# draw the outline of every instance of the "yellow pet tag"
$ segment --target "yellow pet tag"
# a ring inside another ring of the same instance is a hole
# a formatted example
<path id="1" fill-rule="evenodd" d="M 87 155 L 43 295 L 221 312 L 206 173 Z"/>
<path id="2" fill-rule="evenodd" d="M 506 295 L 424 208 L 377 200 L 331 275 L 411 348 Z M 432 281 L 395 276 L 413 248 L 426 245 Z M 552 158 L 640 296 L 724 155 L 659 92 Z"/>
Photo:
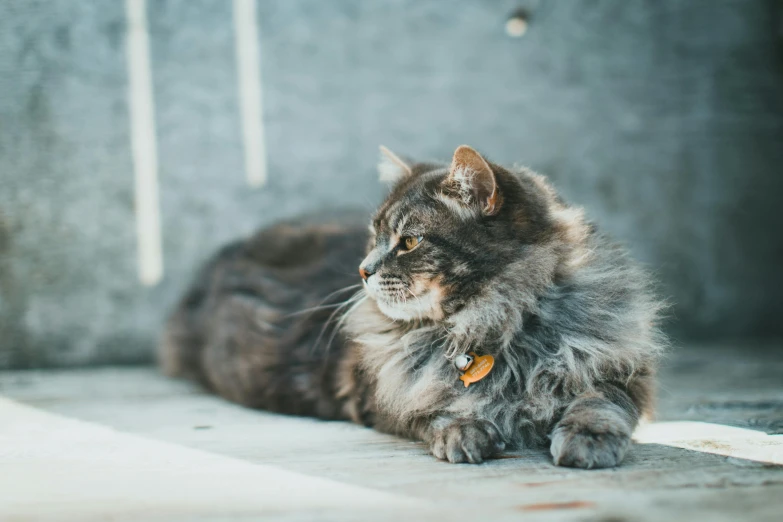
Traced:
<path id="1" fill-rule="evenodd" d="M 471 351 L 470 355 L 473 359 L 463 373 L 463 374 L 458 378 L 464 382 L 465 387 L 482 379 L 490 372 L 494 365 L 494 358 L 490 355 L 478 356 Z"/>

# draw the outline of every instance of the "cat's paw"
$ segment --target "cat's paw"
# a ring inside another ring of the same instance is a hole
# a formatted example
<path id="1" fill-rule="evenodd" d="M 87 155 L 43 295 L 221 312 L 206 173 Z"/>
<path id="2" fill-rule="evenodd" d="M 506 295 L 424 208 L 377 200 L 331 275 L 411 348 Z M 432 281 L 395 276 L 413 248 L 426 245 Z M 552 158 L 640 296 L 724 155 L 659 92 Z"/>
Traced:
<path id="1" fill-rule="evenodd" d="M 550 449 L 555 465 L 588 469 L 615 467 L 621 463 L 631 443 L 631 434 L 622 429 L 613 429 L 599 430 L 582 427 L 578 429 L 572 429 L 568 427 L 557 427 L 552 434 L 552 440 Z"/>
<path id="2" fill-rule="evenodd" d="M 442 427 L 435 429 L 431 443 L 431 453 L 440 460 L 447 460 L 452 463 L 460 463 L 464 462 L 479 463 L 505 449 L 505 444 L 499 431 L 493 423 L 485 420 L 454 420 Z"/>

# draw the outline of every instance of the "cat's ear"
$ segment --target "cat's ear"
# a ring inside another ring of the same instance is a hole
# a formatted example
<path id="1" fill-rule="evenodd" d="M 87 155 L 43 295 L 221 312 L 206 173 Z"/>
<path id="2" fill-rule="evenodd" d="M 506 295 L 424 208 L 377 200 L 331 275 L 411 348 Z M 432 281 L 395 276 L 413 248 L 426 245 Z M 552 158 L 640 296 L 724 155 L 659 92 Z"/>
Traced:
<path id="1" fill-rule="evenodd" d="M 467 145 L 462 145 L 456 149 L 452 161 L 449 174 L 444 182 L 444 188 L 447 195 L 459 199 L 464 204 L 470 206 L 478 206 L 484 215 L 494 215 L 499 211 L 502 199 L 499 193 L 496 177 L 488 162 L 476 151 Z"/>
<path id="2" fill-rule="evenodd" d="M 395 183 L 400 180 L 413 174 L 411 163 L 401 158 L 381 144 L 380 148 L 380 160 L 378 166 L 379 178 L 382 182 Z"/>

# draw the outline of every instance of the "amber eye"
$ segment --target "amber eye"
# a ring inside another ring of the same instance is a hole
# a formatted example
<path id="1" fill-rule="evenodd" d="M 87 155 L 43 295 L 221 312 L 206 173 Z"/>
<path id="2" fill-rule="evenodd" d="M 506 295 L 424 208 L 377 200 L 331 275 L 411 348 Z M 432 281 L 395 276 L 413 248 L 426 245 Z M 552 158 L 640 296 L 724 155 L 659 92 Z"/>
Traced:
<path id="1" fill-rule="evenodd" d="M 406 236 L 402 238 L 402 245 L 405 250 L 411 250 L 417 246 L 421 242 L 421 237 Z"/>

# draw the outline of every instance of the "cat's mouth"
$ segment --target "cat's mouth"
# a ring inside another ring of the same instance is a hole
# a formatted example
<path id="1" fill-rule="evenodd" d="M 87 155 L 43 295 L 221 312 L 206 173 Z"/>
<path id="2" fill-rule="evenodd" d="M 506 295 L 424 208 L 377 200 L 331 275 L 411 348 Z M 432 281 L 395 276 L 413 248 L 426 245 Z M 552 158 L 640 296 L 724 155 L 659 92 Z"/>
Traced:
<path id="1" fill-rule="evenodd" d="M 427 281 L 414 282 L 410 285 L 399 279 L 383 279 L 379 277 L 371 277 L 365 283 L 368 295 L 375 300 L 381 312 L 392 320 L 410 321 L 427 319 L 432 320 L 442 319 L 443 315 L 440 304 L 441 298 L 440 286 Z"/>

